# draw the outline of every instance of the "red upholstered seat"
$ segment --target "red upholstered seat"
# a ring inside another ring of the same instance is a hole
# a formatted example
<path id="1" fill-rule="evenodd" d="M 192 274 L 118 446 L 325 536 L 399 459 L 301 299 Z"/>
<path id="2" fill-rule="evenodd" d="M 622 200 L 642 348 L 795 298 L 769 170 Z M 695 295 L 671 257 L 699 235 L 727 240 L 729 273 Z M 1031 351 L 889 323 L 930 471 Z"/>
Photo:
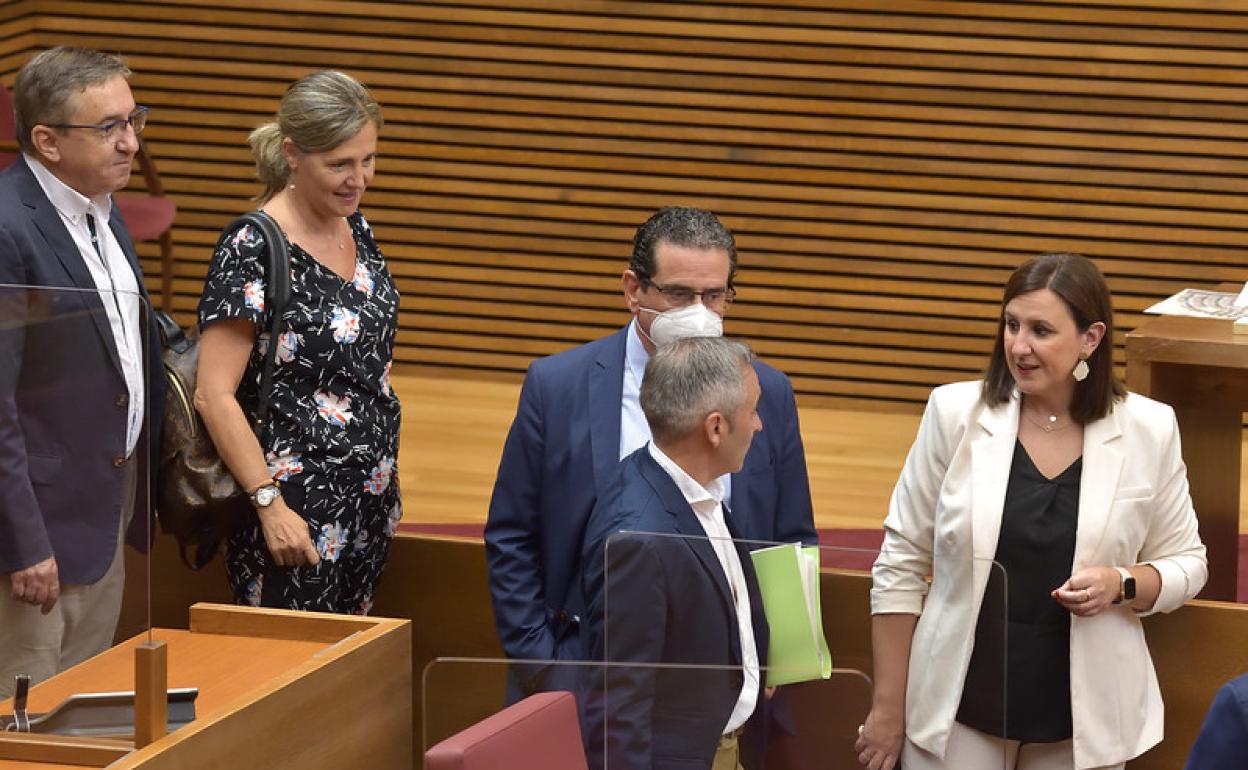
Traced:
<path id="1" fill-rule="evenodd" d="M 115 203 L 134 241 L 158 241 L 161 255 L 161 281 L 160 308 L 169 312 L 172 307 L 173 261 L 173 241 L 171 228 L 176 214 L 176 204 L 165 195 L 160 176 L 144 142 L 140 139 L 136 159 L 147 188 L 147 194 L 119 194 L 114 196 Z"/>
<path id="2" fill-rule="evenodd" d="M 170 198 L 128 194 L 117 194 L 114 198 L 116 206 L 120 211 L 134 241 L 144 241 L 155 240 L 172 226 L 177 208 Z"/>
<path id="3" fill-rule="evenodd" d="M 574 696 L 568 692 L 551 692 L 532 695 L 439 743 L 425 753 L 425 770 L 586 770 L 587 766 L 579 726 Z"/>

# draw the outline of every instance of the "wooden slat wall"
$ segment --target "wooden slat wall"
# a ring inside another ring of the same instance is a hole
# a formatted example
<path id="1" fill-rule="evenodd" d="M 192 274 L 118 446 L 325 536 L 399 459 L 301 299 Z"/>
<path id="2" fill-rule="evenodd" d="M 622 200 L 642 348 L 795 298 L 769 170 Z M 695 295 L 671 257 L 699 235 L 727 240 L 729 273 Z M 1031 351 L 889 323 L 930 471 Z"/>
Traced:
<path id="1" fill-rule="evenodd" d="M 0 4 L 0 73 L 4 74 L 5 83 L 11 83 L 13 74 L 29 56 L 35 46 L 34 35 L 34 13 L 32 0 L 17 0 Z"/>
<path id="2" fill-rule="evenodd" d="M 1110 277 L 1122 332 L 1139 323 L 1143 307 L 1180 288 L 1248 279 L 1248 143 L 1248 5 L 1218 0 L 943 2 L 920 0 L 734 0 L 730 3 L 584 0 L 471 0 L 439 3 L 216 0 L 102 3 L 33 1 L 38 45 L 70 42 L 122 51 L 135 69 L 134 90 L 153 110 L 146 138 L 178 206 L 176 308 L 189 323 L 216 230 L 256 192 L 244 136 L 273 110 L 284 85 L 313 68 L 342 67 L 371 86 L 387 112 L 380 171 L 364 203 L 404 295 L 401 361 L 515 376 L 533 359 L 616 329 L 623 319 L 619 282 L 633 229 L 656 207 L 670 203 L 702 205 L 718 212 L 738 236 L 743 265 L 729 332 L 750 338 L 763 356 L 789 373 L 805 398 L 884 408 L 915 408 L 934 384 L 975 376 L 989 347 L 1001 284 L 1011 268 L 1041 250 L 1077 250 L 1094 257 Z M 157 273 L 154 247 L 142 247 L 149 273 Z"/>

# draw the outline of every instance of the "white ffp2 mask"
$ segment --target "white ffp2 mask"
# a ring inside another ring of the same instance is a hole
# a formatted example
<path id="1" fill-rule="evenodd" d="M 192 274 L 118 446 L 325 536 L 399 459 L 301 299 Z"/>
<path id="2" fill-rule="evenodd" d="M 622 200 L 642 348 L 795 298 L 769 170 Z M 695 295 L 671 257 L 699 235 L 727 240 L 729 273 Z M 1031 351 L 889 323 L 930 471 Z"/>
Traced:
<path id="1" fill-rule="evenodd" d="M 656 348 L 661 347 L 676 340 L 695 337 L 721 337 L 723 333 L 723 322 L 720 316 L 699 302 L 684 307 L 661 312 L 642 307 L 641 311 L 652 313 L 656 315 L 650 326 L 649 338 Z"/>

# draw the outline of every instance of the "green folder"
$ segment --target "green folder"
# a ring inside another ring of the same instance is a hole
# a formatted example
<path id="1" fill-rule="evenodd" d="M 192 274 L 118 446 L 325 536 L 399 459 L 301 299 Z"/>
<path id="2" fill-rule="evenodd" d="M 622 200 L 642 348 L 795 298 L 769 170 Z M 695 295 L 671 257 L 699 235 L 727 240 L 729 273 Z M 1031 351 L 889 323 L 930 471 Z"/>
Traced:
<path id="1" fill-rule="evenodd" d="M 831 677 L 832 664 L 822 625 L 819 594 L 819 548 L 795 543 L 762 548 L 751 552 L 769 627 L 769 642 L 766 683 L 770 686 Z"/>

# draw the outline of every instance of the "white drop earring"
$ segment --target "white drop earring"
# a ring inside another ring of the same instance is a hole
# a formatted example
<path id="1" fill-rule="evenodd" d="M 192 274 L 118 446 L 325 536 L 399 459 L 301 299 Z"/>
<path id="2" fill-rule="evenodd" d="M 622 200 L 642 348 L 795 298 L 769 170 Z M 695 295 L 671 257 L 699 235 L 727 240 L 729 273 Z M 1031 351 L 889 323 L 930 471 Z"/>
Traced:
<path id="1" fill-rule="evenodd" d="M 1082 382 L 1086 379 L 1090 372 L 1086 357 L 1081 355 L 1079 360 L 1072 373 L 1073 378 L 1078 382 Z"/>

